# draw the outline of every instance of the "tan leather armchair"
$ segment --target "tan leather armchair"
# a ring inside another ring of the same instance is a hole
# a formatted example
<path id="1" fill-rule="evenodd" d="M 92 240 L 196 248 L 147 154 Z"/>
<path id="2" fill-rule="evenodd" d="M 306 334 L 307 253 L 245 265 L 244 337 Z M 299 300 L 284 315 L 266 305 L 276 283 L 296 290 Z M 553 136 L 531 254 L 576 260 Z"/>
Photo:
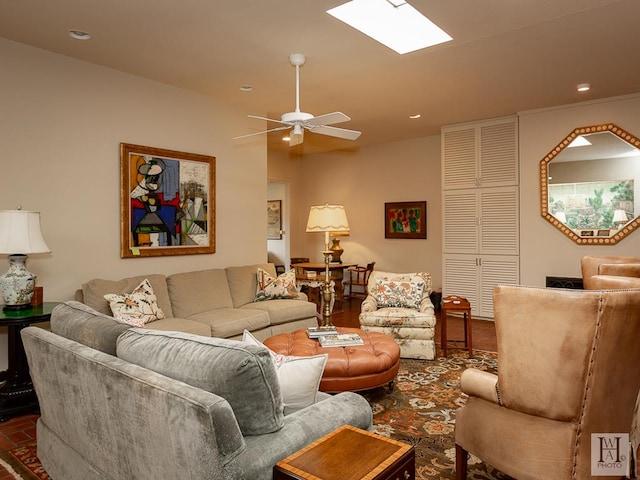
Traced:
<path id="1" fill-rule="evenodd" d="M 499 286 L 494 288 L 494 306 L 498 351 L 498 376 L 472 369 L 465 370 L 461 378 L 461 388 L 469 397 L 465 405 L 457 412 L 455 429 L 456 451 L 456 478 L 466 478 L 467 451 L 503 472 L 518 479 L 585 479 L 591 476 L 591 433 L 622 433 L 630 431 L 640 384 L 640 349 L 637 342 L 640 337 L 640 290 L 583 290 L 551 289 L 516 286 Z"/>
<path id="2" fill-rule="evenodd" d="M 581 260 L 581 265 L 584 288 L 589 290 L 598 289 L 613 289 L 640 288 L 640 258 L 636 257 L 608 256 L 584 256 Z"/>

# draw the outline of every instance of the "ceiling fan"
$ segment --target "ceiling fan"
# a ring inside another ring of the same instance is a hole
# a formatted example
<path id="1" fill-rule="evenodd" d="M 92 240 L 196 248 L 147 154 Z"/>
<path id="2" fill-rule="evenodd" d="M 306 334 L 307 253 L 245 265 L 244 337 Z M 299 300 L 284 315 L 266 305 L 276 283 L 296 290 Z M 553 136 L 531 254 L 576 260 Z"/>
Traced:
<path id="1" fill-rule="evenodd" d="M 299 104 L 299 69 L 306 61 L 304 54 L 294 53 L 289 56 L 290 63 L 296 68 L 296 107 L 294 112 L 283 113 L 280 120 L 253 115 L 248 117 L 282 124 L 282 126 L 255 133 L 234 137 L 237 139 L 291 128 L 289 145 L 294 146 L 302 143 L 305 129 L 311 132 L 350 140 L 356 140 L 362 133 L 358 131 L 329 126 L 330 125 L 351 120 L 350 117 L 341 112 L 334 112 L 318 116 L 308 113 L 300 111 Z"/>

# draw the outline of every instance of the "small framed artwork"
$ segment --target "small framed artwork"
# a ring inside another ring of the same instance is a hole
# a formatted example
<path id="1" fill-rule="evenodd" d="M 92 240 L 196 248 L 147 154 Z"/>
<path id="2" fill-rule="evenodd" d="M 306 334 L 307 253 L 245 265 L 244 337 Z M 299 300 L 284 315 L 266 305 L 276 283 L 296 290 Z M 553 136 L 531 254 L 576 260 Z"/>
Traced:
<path id="1" fill-rule="evenodd" d="M 282 225 L 281 200 L 267 200 L 267 238 L 270 240 L 282 240 Z"/>
<path id="2" fill-rule="evenodd" d="M 385 203 L 385 238 L 418 239 L 427 239 L 427 226 L 426 201 L 419 201 L 417 202 L 393 202 Z"/>
<path id="3" fill-rule="evenodd" d="M 609 237 L 610 235 L 610 230 L 608 229 L 599 229 L 597 232 L 597 236 L 600 237 Z"/>
<path id="4" fill-rule="evenodd" d="M 215 157 L 131 144 L 120 143 L 121 179 L 120 191 L 121 245 L 121 258 L 130 258 L 171 255 L 204 254 L 215 253 Z"/>
<path id="5" fill-rule="evenodd" d="M 581 230 L 580 232 L 580 236 L 583 237 L 594 237 L 594 230 Z"/>

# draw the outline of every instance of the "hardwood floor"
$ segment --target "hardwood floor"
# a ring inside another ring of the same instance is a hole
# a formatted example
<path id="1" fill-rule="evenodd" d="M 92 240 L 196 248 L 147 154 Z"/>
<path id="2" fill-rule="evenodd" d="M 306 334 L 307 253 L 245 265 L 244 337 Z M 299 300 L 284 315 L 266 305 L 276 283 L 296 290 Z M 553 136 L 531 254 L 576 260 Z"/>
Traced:
<path id="1" fill-rule="evenodd" d="M 0 450 L 9 449 L 31 440 L 35 439 L 35 425 L 38 415 L 26 415 L 13 418 L 6 422 L 0 423 Z M 489 351 L 496 351 L 496 343 L 494 322 L 474 319 L 472 322 L 473 344 L 474 349 Z M 360 310 L 361 299 L 352 299 L 344 301 L 342 312 L 332 314 L 332 320 L 335 325 L 340 326 L 358 328 L 359 324 L 358 317 Z M 447 326 L 447 331 L 449 339 L 463 339 L 463 323 L 461 318 L 449 316 Z M 442 320 L 440 311 L 436 315 L 437 319 L 435 336 L 437 355 L 441 355 L 440 346 L 440 327 Z M 0 480 L 5 480 L 12 477 L 4 477 L 0 473 Z"/>

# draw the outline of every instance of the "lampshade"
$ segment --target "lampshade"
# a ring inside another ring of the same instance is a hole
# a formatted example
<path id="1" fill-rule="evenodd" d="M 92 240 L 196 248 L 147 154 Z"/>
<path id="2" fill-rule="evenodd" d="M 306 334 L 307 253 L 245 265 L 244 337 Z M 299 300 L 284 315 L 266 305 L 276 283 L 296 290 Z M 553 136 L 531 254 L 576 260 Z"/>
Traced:
<path id="1" fill-rule="evenodd" d="M 343 205 L 334 205 L 324 204 L 326 205 L 311 206 L 307 225 L 306 232 L 349 232 L 350 230 L 348 221 L 345 209 Z"/>
<path id="2" fill-rule="evenodd" d="M 15 210 L 0 211 L 0 254 L 21 254 L 44 253 L 50 252 L 49 248 L 46 244 L 42 235 L 40 227 L 40 213 L 38 212 Z"/>
<path id="3" fill-rule="evenodd" d="M 617 209 L 614 211 L 613 222 L 616 223 L 626 223 L 628 220 L 625 210 L 621 209 Z"/>

